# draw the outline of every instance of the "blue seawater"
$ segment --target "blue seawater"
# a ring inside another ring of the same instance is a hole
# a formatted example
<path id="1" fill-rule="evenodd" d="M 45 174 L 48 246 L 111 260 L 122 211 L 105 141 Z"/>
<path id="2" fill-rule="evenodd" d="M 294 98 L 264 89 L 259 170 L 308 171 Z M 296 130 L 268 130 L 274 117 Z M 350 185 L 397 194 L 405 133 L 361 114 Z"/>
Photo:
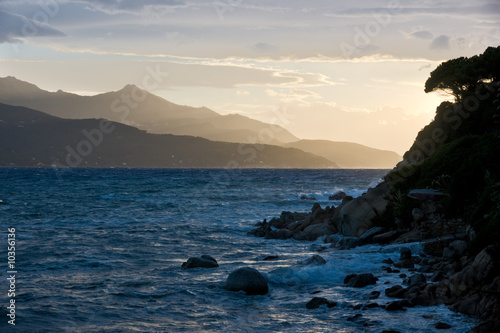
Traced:
<path id="1" fill-rule="evenodd" d="M 474 320 L 452 312 L 443 306 L 417 307 L 404 311 L 388 312 L 380 308 L 354 310 L 353 305 L 367 303 L 367 295 L 376 289 L 383 295 L 375 301 L 382 305 L 390 301 L 382 292 L 390 285 L 401 284 L 402 279 L 383 270 L 381 261 L 390 257 L 396 261 L 399 254 L 397 246 L 366 246 L 346 251 L 328 249 L 320 253 L 328 262 L 320 267 L 300 263 L 314 254 L 323 241 L 267 240 L 247 235 L 256 222 L 278 216 L 283 211 L 310 211 L 313 201 L 301 200 L 301 196 L 312 197 L 323 206 L 340 203 L 328 200 L 328 196 L 342 190 L 351 196 L 358 196 L 369 187 L 378 183 L 387 170 L 283 170 L 143 169 L 96 169 L 0 168 L 0 225 L 2 237 L 0 241 L 1 274 L 0 295 L 1 313 L 0 332 L 380 332 L 385 329 L 395 329 L 405 332 L 435 332 L 434 325 L 438 320 L 452 324 L 454 332 L 465 332 L 474 325 Z M 270 294 L 263 296 L 251 296 L 224 290 L 222 286 L 230 272 L 242 266 L 254 267 L 264 273 L 270 282 Z M 15 297 L 8 297 L 7 236 L 9 227 L 15 228 Z M 376 285 L 356 290 L 342 286 L 346 274 L 372 272 L 381 279 Z M 181 270 L 181 264 L 190 257 L 208 254 L 219 260 L 220 268 Z M 304 305 L 315 295 L 339 302 L 337 307 L 308 310 Z M 9 301 L 15 299 L 15 327 L 8 323 Z M 262 261 L 266 255 L 279 255 L 278 260 Z M 419 244 L 412 244 L 413 249 L 418 252 Z M 361 319 L 352 320 L 357 313 Z"/>

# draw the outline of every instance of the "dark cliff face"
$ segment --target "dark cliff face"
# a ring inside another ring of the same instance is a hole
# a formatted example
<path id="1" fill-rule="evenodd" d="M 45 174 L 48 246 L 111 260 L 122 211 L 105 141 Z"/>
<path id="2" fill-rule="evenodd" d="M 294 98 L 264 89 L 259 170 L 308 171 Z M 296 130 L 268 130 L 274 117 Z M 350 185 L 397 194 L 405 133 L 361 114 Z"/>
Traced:
<path id="1" fill-rule="evenodd" d="M 410 227 L 412 222 L 412 211 L 419 203 L 406 195 L 413 189 L 431 188 L 444 192 L 444 197 L 440 200 L 442 219 L 460 218 L 474 229 L 476 236 L 471 242 L 470 253 L 475 254 L 490 245 L 490 251 L 500 258 L 500 200 L 500 85 L 497 66 L 500 62 L 500 47 L 487 49 L 483 55 L 461 59 L 460 66 L 450 60 L 453 72 L 459 79 L 442 78 L 439 69 L 449 62 L 444 63 L 434 71 L 426 84 L 426 92 L 429 81 L 433 84 L 440 80 L 445 82 L 448 86 L 438 85 L 438 89 L 448 89 L 454 92 L 455 102 L 444 102 L 438 106 L 434 120 L 419 132 L 413 145 L 404 155 L 404 160 L 386 176 L 386 181 L 392 186 L 388 209 L 384 216 L 385 221 L 390 223 L 396 219 L 402 224 Z"/>

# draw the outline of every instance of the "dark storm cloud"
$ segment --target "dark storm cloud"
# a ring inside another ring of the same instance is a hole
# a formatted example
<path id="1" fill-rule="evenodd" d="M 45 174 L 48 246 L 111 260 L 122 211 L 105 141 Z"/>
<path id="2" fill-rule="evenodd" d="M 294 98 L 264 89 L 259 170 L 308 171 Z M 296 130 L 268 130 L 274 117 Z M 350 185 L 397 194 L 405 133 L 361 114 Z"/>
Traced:
<path id="1" fill-rule="evenodd" d="M 50 26 L 44 22 L 47 16 L 38 15 L 33 17 L 36 19 L 30 19 L 21 15 L 8 12 L 0 9 L 0 43 L 18 43 L 22 42 L 21 38 L 25 38 L 41 36 L 52 36 L 57 37 L 66 36 L 63 32 Z"/>

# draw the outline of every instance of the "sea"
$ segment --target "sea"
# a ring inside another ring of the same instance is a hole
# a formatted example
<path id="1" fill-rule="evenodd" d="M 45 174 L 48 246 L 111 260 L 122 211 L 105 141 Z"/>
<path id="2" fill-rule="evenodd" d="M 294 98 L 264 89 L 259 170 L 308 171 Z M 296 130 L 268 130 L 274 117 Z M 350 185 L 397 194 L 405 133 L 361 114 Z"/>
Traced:
<path id="1" fill-rule="evenodd" d="M 402 332 L 443 332 L 434 326 L 438 321 L 452 325 L 448 332 L 466 332 L 476 324 L 476 320 L 451 311 L 445 306 L 417 307 L 390 312 L 379 307 L 359 308 L 369 303 L 386 304 L 392 300 L 384 296 L 384 290 L 403 281 L 399 274 L 386 273 L 382 260 L 390 258 L 397 262 L 401 245 L 368 245 L 349 250 L 337 250 L 322 241 L 270 240 L 247 235 L 257 222 L 279 216 L 282 211 L 309 212 L 316 201 L 323 208 L 341 203 L 329 200 L 329 196 L 342 190 L 355 198 L 379 182 L 388 170 L 219 169 L 110 169 L 0 168 L 0 276 L 1 332 L 382 332 L 387 329 Z M 225 290 L 222 286 L 230 273 L 239 267 L 252 267 L 263 273 L 269 281 L 269 294 L 254 296 Z M 342 283 L 347 274 L 370 272 L 379 277 L 377 284 L 363 288 L 349 288 Z M 220 266 L 216 268 L 180 269 L 186 259 L 204 254 L 214 257 Z M 335 308 L 308 309 L 304 305 L 314 297 L 323 297 L 338 303 Z M 327 261 L 325 265 L 304 264 L 312 255 L 319 255 Z M 423 252 L 419 243 L 404 244 L 416 254 Z M 379 299 L 367 300 L 372 291 L 381 291 Z M 274 260 L 262 260 L 267 256 L 279 256 Z"/>

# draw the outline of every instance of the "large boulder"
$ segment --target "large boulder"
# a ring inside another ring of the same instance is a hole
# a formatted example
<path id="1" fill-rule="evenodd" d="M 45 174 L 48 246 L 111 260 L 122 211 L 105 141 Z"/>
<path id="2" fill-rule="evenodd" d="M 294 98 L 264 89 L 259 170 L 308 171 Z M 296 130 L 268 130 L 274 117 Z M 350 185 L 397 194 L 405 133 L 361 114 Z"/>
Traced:
<path id="1" fill-rule="evenodd" d="M 324 236 L 328 236 L 336 233 L 336 230 L 334 230 L 334 226 L 328 223 L 322 223 L 320 224 L 314 224 L 310 225 L 303 230 L 303 231 L 299 233 L 294 236 L 295 239 L 300 240 L 304 240 L 313 241 L 320 237 Z"/>
<path id="2" fill-rule="evenodd" d="M 216 260 L 212 257 L 208 255 L 203 255 L 200 257 L 192 257 L 190 258 L 180 266 L 182 267 L 180 268 L 184 269 L 199 268 L 197 267 L 204 268 L 214 268 L 219 266 Z"/>
<path id="3" fill-rule="evenodd" d="M 257 270 L 253 268 L 247 267 L 242 267 L 232 272 L 228 277 L 224 286 L 225 289 L 232 291 L 245 291 L 247 295 L 264 295 L 268 293 L 268 285 L 267 280 L 264 275 Z"/>
<path id="4" fill-rule="evenodd" d="M 387 204 L 386 196 L 391 192 L 388 184 L 384 182 L 374 188 L 370 188 L 365 194 L 343 205 L 336 210 L 334 221 L 339 232 L 347 236 L 352 236 L 359 237 L 373 226 L 372 220 L 376 217 L 381 215 L 385 212 Z"/>

